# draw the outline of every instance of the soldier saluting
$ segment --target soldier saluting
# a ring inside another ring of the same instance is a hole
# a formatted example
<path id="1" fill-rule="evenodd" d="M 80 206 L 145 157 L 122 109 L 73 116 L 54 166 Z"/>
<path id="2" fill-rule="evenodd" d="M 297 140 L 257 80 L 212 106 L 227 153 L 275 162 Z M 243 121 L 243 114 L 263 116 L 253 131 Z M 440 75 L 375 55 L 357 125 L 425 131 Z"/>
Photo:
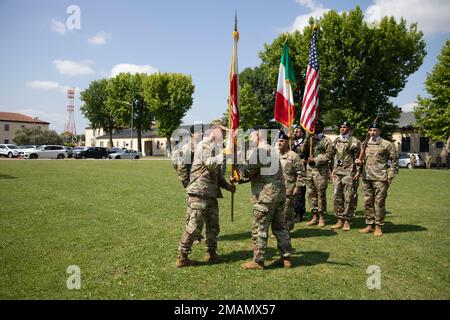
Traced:
<path id="1" fill-rule="evenodd" d="M 334 213 L 338 220 L 336 224 L 331 227 L 331 229 L 342 229 L 349 232 L 351 219 L 353 218 L 357 203 L 357 195 L 359 172 L 359 167 L 355 166 L 355 161 L 359 156 L 361 148 L 361 142 L 351 134 L 351 124 L 347 121 L 343 121 L 340 125 L 340 134 L 333 142 L 333 154 L 334 158 L 332 176 L 334 187 L 333 197 L 334 201 Z"/>
<path id="2" fill-rule="evenodd" d="M 388 189 L 393 179 L 398 173 L 398 157 L 396 149 L 392 143 L 386 140 L 381 138 L 381 129 L 379 123 L 373 123 L 369 128 L 367 145 L 363 146 L 361 154 L 359 158 L 355 160 L 355 164 L 359 166 L 363 165 L 362 178 L 362 186 L 365 205 L 365 214 L 367 227 L 358 231 L 361 233 L 371 233 L 375 224 L 375 229 L 374 236 L 382 236 L 382 226 L 384 225 L 385 213 L 385 203 Z"/>

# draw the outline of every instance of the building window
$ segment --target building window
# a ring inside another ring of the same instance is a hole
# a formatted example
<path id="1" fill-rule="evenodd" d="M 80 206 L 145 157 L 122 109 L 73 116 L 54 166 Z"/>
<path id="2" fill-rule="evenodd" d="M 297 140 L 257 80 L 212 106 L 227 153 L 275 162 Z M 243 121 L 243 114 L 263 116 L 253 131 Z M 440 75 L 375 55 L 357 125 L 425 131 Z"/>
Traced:
<path id="1" fill-rule="evenodd" d="M 429 152 L 429 138 L 425 137 L 420 137 L 420 152 Z"/>
<path id="2" fill-rule="evenodd" d="M 4 131 L 9 131 L 9 128 L 10 130 L 9 124 L 5 124 L 4 127 Z"/>
<path id="3" fill-rule="evenodd" d="M 436 142 L 436 148 L 438 149 L 442 149 L 444 147 L 444 143 L 442 142 Z"/>
<path id="4" fill-rule="evenodd" d="M 403 137 L 402 140 L 402 152 L 410 152 L 410 146 L 411 138 L 409 137 Z"/>
<path id="5" fill-rule="evenodd" d="M 157 141 L 157 147 L 156 145 L 157 149 L 160 149 L 160 143 L 161 142 Z"/>
<path id="6" fill-rule="evenodd" d="M 119 147 L 119 142 L 117 141 L 116 143 L 116 147 Z"/>
<path id="7" fill-rule="evenodd" d="M 100 143 L 100 147 L 103 147 L 104 146 L 104 142 L 102 140 Z"/>
<path id="8" fill-rule="evenodd" d="M 126 147 L 126 143 L 127 142 L 123 141 L 123 147 Z"/>
<path id="9" fill-rule="evenodd" d="M 9 139 L 4 139 L 4 143 L 7 144 L 9 143 Z"/>

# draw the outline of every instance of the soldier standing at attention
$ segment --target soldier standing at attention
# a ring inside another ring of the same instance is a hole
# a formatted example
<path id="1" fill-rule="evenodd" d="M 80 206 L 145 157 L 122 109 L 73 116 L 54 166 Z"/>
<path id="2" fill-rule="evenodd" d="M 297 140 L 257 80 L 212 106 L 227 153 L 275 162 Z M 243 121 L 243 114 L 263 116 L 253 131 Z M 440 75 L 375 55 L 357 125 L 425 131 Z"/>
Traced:
<path id="1" fill-rule="evenodd" d="M 294 131 L 292 150 L 298 154 L 302 162 L 304 167 L 306 166 L 306 156 L 301 150 L 302 145 L 305 143 L 305 133 L 303 129 L 300 125 L 296 125 Z M 294 204 L 294 208 L 295 216 L 294 221 L 295 223 L 303 221 L 303 217 L 306 210 L 305 206 L 306 184 L 304 184 L 299 190 L 298 194 L 295 197 Z"/>
<path id="2" fill-rule="evenodd" d="M 358 231 L 361 233 L 369 233 L 373 231 L 373 224 L 375 228 L 374 236 L 382 236 L 382 226 L 384 225 L 385 213 L 385 203 L 388 189 L 393 179 L 398 173 L 398 157 L 396 149 L 392 143 L 381 138 L 381 130 L 379 124 L 375 123 L 369 127 L 369 134 L 370 138 L 365 149 L 365 156 L 362 164 L 359 159 L 355 159 L 355 164 L 360 167 L 363 163 L 362 180 L 362 186 L 365 205 L 365 214 L 367 227 Z"/>
<path id="3" fill-rule="evenodd" d="M 329 171 L 329 162 L 331 161 L 333 154 L 332 141 L 323 134 L 323 123 L 321 120 L 317 120 L 315 126 L 315 132 L 312 145 L 312 154 L 308 157 L 307 164 L 307 178 L 306 182 L 308 198 L 312 215 L 312 219 L 305 225 L 310 226 L 318 223 L 318 228 L 323 228 L 325 225 L 325 217 L 327 208 L 326 195 L 326 190 L 328 185 Z M 310 142 L 308 138 L 306 142 L 302 147 L 302 152 L 306 153 L 310 153 Z"/>
<path id="4" fill-rule="evenodd" d="M 271 226 L 273 233 L 277 239 L 278 249 L 280 250 L 281 258 L 273 261 L 271 265 L 279 265 L 289 268 L 292 266 L 290 258 L 292 251 L 291 240 L 286 226 L 283 212 L 286 198 L 286 189 L 281 165 L 278 154 L 262 137 L 260 131 L 261 127 L 256 126 L 250 136 L 251 145 L 254 147 L 249 153 L 248 160 L 245 164 L 238 165 L 239 174 L 241 178 L 240 183 L 247 181 L 251 181 L 253 208 L 252 242 L 253 250 L 253 260 L 242 264 L 241 267 L 245 269 L 260 270 L 264 269 L 264 265 L 265 253 L 267 246 L 269 227 Z"/>
<path id="5" fill-rule="evenodd" d="M 432 158 L 430 154 L 428 152 L 425 158 L 426 166 L 427 169 L 430 169 L 431 168 Z"/>
<path id="6" fill-rule="evenodd" d="M 334 159 L 333 164 L 332 178 L 334 186 L 333 196 L 334 202 L 334 213 L 338 220 L 336 224 L 331 227 L 331 229 L 342 229 L 349 232 L 351 219 L 353 218 L 357 203 L 357 194 L 359 174 L 359 168 L 354 163 L 360 154 L 361 144 L 359 140 L 353 136 L 351 131 L 352 127 L 348 121 L 343 121 L 340 126 L 340 134 L 333 142 L 333 153 Z"/>
<path id="7" fill-rule="evenodd" d="M 305 188 L 306 176 L 306 171 L 303 163 L 298 154 L 293 151 L 289 150 L 289 138 L 282 129 L 279 131 L 277 143 L 280 156 L 280 161 L 282 166 L 286 188 L 286 199 L 284 211 L 285 220 L 288 231 L 293 230 L 295 224 L 294 217 L 294 202 L 302 187 Z"/>
<path id="8" fill-rule="evenodd" d="M 193 124 L 190 128 L 190 139 L 189 143 L 185 143 L 179 151 L 177 159 L 177 164 L 176 168 L 178 177 L 182 184 L 185 189 L 186 189 L 190 181 L 191 170 L 194 159 L 195 149 L 198 144 L 202 141 L 203 135 L 203 124 L 200 130 L 195 130 L 195 126 Z M 200 244 L 203 237 L 201 231 L 203 228 L 203 223 L 200 227 L 200 233 L 198 237 L 194 242 L 194 244 Z M 189 216 L 187 212 L 186 217 L 186 224 L 189 220 Z"/>
<path id="9" fill-rule="evenodd" d="M 223 160 L 223 153 L 222 144 L 225 133 L 227 129 L 219 120 L 212 120 L 211 127 L 209 135 L 200 142 L 196 149 L 191 171 L 191 175 L 189 184 L 186 189 L 188 196 L 187 213 L 189 217 L 186 223 L 179 245 L 179 253 L 176 262 L 176 267 L 183 267 L 190 266 L 194 263 L 188 257 L 191 251 L 192 244 L 201 231 L 201 227 L 204 221 L 206 226 L 206 254 L 204 260 L 207 262 L 218 262 L 222 260 L 217 254 L 217 236 L 220 230 L 219 226 L 218 207 L 217 199 L 222 197 L 219 186 L 231 192 L 235 192 L 235 187 L 226 182 L 221 171 Z"/>

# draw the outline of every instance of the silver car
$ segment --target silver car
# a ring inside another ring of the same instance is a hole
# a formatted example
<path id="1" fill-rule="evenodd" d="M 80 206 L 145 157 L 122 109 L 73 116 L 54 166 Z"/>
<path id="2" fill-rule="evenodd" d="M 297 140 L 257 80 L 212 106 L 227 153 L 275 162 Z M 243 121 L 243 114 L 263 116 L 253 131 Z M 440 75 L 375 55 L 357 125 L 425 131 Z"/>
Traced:
<path id="1" fill-rule="evenodd" d="M 12 144 L 0 144 L 0 156 L 4 156 L 10 158 L 17 157 L 19 154 L 20 150 L 16 145 Z"/>
<path id="2" fill-rule="evenodd" d="M 142 158 L 142 153 L 138 151 L 132 150 L 125 150 L 118 152 L 109 154 L 108 158 L 111 159 L 139 159 L 141 156 Z"/>
<path id="3" fill-rule="evenodd" d="M 410 157 L 411 153 L 400 153 L 399 155 L 399 159 L 398 163 L 400 168 L 411 168 L 411 164 Z M 421 158 L 420 154 L 416 153 L 414 153 L 416 159 L 415 166 L 416 167 L 425 167 L 425 163 L 424 162 Z"/>

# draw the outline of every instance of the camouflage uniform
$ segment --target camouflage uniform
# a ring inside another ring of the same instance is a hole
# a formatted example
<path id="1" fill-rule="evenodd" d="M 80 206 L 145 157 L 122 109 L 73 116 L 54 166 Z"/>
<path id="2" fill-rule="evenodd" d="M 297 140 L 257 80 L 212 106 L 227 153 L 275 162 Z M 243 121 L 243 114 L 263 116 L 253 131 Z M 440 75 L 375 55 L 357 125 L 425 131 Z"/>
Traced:
<path id="1" fill-rule="evenodd" d="M 375 141 L 370 139 L 366 148 L 362 175 L 364 202 L 365 200 L 365 208 L 366 224 L 371 225 L 375 224 L 379 226 L 384 225 L 385 213 L 385 202 L 389 185 L 391 181 L 398 173 L 398 157 L 396 149 L 390 141 L 379 138 Z"/>
<path id="2" fill-rule="evenodd" d="M 305 183 L 299 189 L 299 193 L 293 197 L 295 198 L 294 203 L 295 221 L 298 222 L 302 221 L 303 217 L 304 214 L 306 210 L 305 206 L 306 184 L 306 180 L 305 178 Z M 303 161 L 307 159 L 306 155 L 301 151 L 301 148 L 305 141 L 304 139 L 295 139 L 292 147 L 292 151 L 296 152 L 299 156 L 301 160 L 303 167 L 305 167 L 304 163 Z"/>
<path id="3" fill-rule="evenodd" d="M 286 196 L 286 188 L 281 164 L 277 153 L 272 154 L 272 149 L 269 145 L 260 143 L 257 150 L 250 151 L 247 163 L 238 165 L 239 173 L 241 177 L 241 181 L 250 180 L 251 184 L 253 207 L 252 241 L 253 247 L 254 261 L 258 263 L 263 263 L 267 246 L 269 226 L 276 237 L 279 249 L 283 258 L 289 258 L 292 252 L 291 240 L 288 231 L 286 227 L 283 213 Z M 260 158 L 261 154 L 268 155 L 272 161 L 277 161 L 278 165 L 276 172 L 270 174 L 266 174 L 261 170 L 270 167 L 271 163 L 263 164 Z"/>
<path id="4" fill-rule="evenodd" d="M 412 153 L 411 152 L 410 159 L 410 168 L 413 169 L 415 168 L 416 158 L 416 156 Z"/>
<path id="5" fill-rule="evenodd" d="M 217 248 L 217 236 L 220 230 L 219 226 L 218 207 L 217 198 L 223 198 L 219 187 L 229 190 L 231 186 L 225 181 L 221 168 L 223 160 L 222 154 L 215 155 L 215 145 L 208 136 L 199 143 L 196 149 L 191 171 L 190 182 L 186 189 L 188 196 L 187 216 L 185 230 L 183 233 L 179 246 L 179 251 L 185 254 L 189 254 L 194 241 L 198 237 L 204 222 L 206 225 L 206 240 L 207 252 L 215 252 Z"/>
<path id="6" fill-rule="evenodd" d="M 324 216 L 327 210 L 326 191 L 328 185 L 329 171 L 330 173 L 329 163 L 333 156 L 332 142 L 329 138 L 322 134 L 317 137 L 313 137 L 313 142 L 312 151 L 315 162 L 314 164 L 307 163 L 307 177 L 306 181 L 308 198 L 310 206 L 311 212 L 314 216 Z M 302 151 L 305 153 L 309 153 L 310 141 L 308 140 L 302 147 Z"/>
<path id="7" fill-rule="evenodd" d="M 306 177 L 306 171 L 303 163 L 298 154 L 293 151 L 288 150 L 285 154 L 280 153 L 280 161 L 283 169 L 283 173 L 286 187 L 286 199 L 284 211 L 286 226 L 289 231 L 294 228 L 294 203 L 296 199 L 296 195 L 293 194 L 295 188 L 300 189 L 305 187 Z"/>
<path id="8" fill-rule="evenodd" d="M 334 213 L 337 218 L 345 221 L 349 221 L 354 217 L 354 213 L 357 205 L 357 199 L 358 179 L 352 179 L 360 171 L 354 162 L 358 158 L 361 148 L 361 142 L 356 138 L 350 135 L 348 139 L 344 139 L 340 136 L 333 141 L 333 155 L 334 159 L 333 164 L 332 178 L 334 186 L 333 196 L 334 202 Z"/>

